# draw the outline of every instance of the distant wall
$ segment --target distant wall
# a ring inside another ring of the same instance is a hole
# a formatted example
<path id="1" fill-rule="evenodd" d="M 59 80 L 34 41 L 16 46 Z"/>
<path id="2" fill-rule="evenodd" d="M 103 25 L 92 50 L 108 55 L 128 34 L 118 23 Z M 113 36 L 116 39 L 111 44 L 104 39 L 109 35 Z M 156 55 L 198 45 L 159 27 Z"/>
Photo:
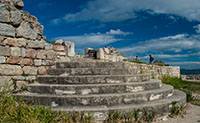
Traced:
<path id="1" fill-rule="evenodd" d="M 45 41 L 46 37 L 42 35 L 43 31 L 43 26 L 38 22 L 36 17 L 29 14 L 29 13 L 22 10 L 21 9 L 24 5 L 22 0 L 0 0 L 0 78 L 0 82 L 1 86 L 5 81 L 11 84 L 15 81 L 20 86 L 28 82 L 32 82 L 36 80 L 37 75 L 42 75 L 46 74 L 46 70 L 51 67 L 57 62 L 62 61 L 70 61 L 70 57 L 75 56 L 74 49 L 74 43 L 70 42 L 65 42 L 61 40 L 56 42 L 55 44 L 50 44 Z"/>
<path id="2" fill-rule="evenodd" d="M 198 75 L 181 75 L 182 79 L 184 80 L 195 81 L 199 81 L 200 83 L 200 74 Z"/>
<path id="3" fill-rule="evenodd" d="M 143 64 L 133 63 L 127 62 L 127 66 L 130 68 L 134 69 L 135 68 L 140 70 L 140 73 L 149 73 L 152 77 L 154 79 L 161 79 L 164 75 L 173 76 L 171 77 L 176 77 L 180 78 L 180 67 L 178 66 L 162 66 L 147 64 Z"/>
<path id="4" fill-rule="evenodd" d="M 98 50 L 90 49 L 92 48 L 85 49 L 85 57 L 88 58 L 92 58 L 102 60 L 108 61 L 119 62 L 124 60 L 122 59 L 126 59 L 125 58 L 121 56 L 119 51 L 116 51 L 118 50 L 112 47 L 105 47 L 103 48 L 99 48 Z"/>

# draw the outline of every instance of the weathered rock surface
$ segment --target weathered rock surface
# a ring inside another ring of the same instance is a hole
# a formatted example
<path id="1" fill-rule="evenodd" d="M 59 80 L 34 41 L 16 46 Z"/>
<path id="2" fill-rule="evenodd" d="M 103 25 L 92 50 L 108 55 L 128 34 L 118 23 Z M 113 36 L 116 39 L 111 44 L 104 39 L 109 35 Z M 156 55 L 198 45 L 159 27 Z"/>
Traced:
<path id="1" fill-rule="evenodd" d="M 10 15 L 9 10 L 9 6 L 8 6 L 5 4 L 1 3 L 0 6 L 0 22 L 10 22 Z"/>
<path id="2" fill-rule="evenodd" d="M 0 46 L 0 56 L 10 56 L 11 55 L 11 51 L 9 47 L 5 46 L 4 48 L 4 46 Z"/>
<path id="3" fill-rule="evenodd" d="M 12 11 L 10 12 L 11 16 L 11 21 L 13 24 L 14 25 L 19 25 L 21 23 L 22 19 L 21 18 L 21 14 L 19 10 L 14 10 L 16 11 Z"/>
<path id="4" fill-rule="evenodd" d="M 0 56 L 0 63 L 6 63 L 6 57 L 4 56 Z"/>
<path id="5" fill-rule="evenodd" d="M 4 64 L 0 64 L 0 75 L 22 75 L 23 72 L 21 67 L 17 65 L 10 65 Z"/>
<path id="6" fill-rule="evenodd" d="M 28 47 L 30 48 L 39 49 L 43 49 L 45 45 L 45 42 L 43 41 L 28 41 Z"/>
<path id="7" fill-rule="evenodd" d="M 11 56 L 21 56 L 21 49 L 18 47 L 11 47 Z"/>
<path id="8" fill-rule="evenodd" d="M 36 39 L 37 37 L 37 33 L 33 30 L 28 22 L 22 22 L 19 28 L 17 28 L 17 37 L 22 37 L 30 39 Z"/>
<path id="9" fill-rule="evenodd" d="M 7 38 L 4 42 L 4 44 L 16 47 L 23 47 L 21 46 L 25 47 L 26 45 L 26 40 L 22 38 L 18 39 L 14 38 Z"/>
<path id="10" fill-rule="evenodd" d="M 38 71 L 37 67 L 28 66 L 24 66 L 23 69 L 24 73 L 28 75 L 36 75 L 37 73 L 37 69 Z"/>
<path id="11" fill-rule="evenodd" d="M 14 37 L 15 35 L 15 28 L 12 26 L 4 23 L 0 23 L 0 35 Z"/>

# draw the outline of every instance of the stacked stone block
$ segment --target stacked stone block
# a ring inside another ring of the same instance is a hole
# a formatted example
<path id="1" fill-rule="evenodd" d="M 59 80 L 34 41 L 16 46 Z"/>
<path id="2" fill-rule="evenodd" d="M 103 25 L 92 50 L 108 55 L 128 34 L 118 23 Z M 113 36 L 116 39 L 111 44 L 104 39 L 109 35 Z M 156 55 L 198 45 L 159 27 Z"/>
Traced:
<path id="1" fill-rule="evenodd" d="M 42 35 L 43 31 L 43 27 L 38 21 L 36 17 L 31 15 L 27 12 L 20 10 L 23 8 L 24 4 L 22 0 L 0 0 L 0 67 L 1 85 L 5 82 L 10 82 L 10 85 L 13 81 L 17 81 L 17 83 L 24 82 L 22 83 L 32 82 L 35 80 L 37 75 L 42 75 L 46 74 L 47 69 L 55 64 L 55 62 L 62 61 L 68 61 L 70 60 L 67 53 L 69 48 L 67 47 L 74 47 L 74 43 L 70 42 L 71 43 L 59 44 L 52 44 L 45 41 L 46 37 Z M 73 51 L 71 51 L 71 56 L 74 56 Z"/>
<path id="2" fill-rule="evenodd" d="M 127 66 L 132 69 L 139 69 L 140 71 L 140 73 L 147 74 L 147 73 L 151 75 L 153 77 L 151 78 L 158 79 L 162 79 L 163 76 L 167 76 L 176 77 L 180 78 L 180 67 L 178 66 L 162 66 L 150 64 L 142 64 L 127 62 Z"/>

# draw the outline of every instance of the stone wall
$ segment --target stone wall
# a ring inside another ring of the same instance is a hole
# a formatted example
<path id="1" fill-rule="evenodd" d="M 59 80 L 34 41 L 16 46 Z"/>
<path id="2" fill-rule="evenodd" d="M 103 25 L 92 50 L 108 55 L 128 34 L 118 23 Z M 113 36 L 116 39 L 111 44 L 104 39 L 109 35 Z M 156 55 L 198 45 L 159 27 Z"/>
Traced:
<path id="1" fill-rule="evenodd" d="M 200 82 L 200 75 L 198 74 L 196 75 L 181 75 L 182 79 L 185 80 L 192 81 L 196 81 Z"/>
<path id="2" fill-rule="evenodd" d="M 21 10 L 24 5 L 22 0 L 0 0 L 0 75 L 1 81 L 0 79 L 1 86 L 4 82 L 8 82 L 12 83 L 15 82 L 20 85 L 25 84 L 28 82 L 34 82 L 37 76 L 38 75 L 42 75 L 46 74 L 46 70 L 51 67 L 57 62 L 62 61 L 70 61 L 70 57 L 75 56 L 74 47 L 74 43 L 61 40 L 56 41 L 54 45 L 46 42 L 46 37 L 42 35 L 43 31 L 43 26 L 38 22 L 36 17 L 31 15 L 27 12 Z"/>
<path id="3" fill-rule="evenodd" d="M 180 78 L 180 67 L 178 66 L 161 66 L 149 64 L 143 64 L 133 63 L 127 62 L 127 66 L 132 69 L 139 69 L 141 74 L 147 73 L 151 74 L 152 78 L 155 79 L 161 79 L 164 75 L 173 76 L 171 77 L 176 77 Z"/>
<path id="4" fill-rule="evenodd" d="M 123 61 L 123 59 L 126 59 L 122 56 L 121 56 L 119 51 L 116 51 L 118 50 L 112 47 L 103 47 L 105 48 L 100 48 L 96 50 L 90 48 L 86 49 L 85 50 L 85 57 L 87 58 L 91 58 L 103 60 L 113 61 L 114 62 Z"/>

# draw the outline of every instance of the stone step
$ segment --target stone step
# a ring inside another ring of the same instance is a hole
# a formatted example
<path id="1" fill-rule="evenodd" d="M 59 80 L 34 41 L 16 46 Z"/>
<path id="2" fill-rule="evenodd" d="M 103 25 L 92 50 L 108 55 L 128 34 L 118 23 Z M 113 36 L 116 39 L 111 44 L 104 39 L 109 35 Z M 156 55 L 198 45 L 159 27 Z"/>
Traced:
<path id="1" fill-rule="evenodd" d="M 74 84 L 70 85 L 54 84 L 48 85 L 50 84 L 30 84 L 28 88 L 29 92 L 33 93 L 48 94 L 67 95 L 82 95 L 93 94 L 97 94 L 116 93 L 123 93 L 144 91 L 148 90 L 157 89 L 161 87 L 162 86 L 162 82 L 159 80 L 149 80 L 151 81 L 141 82 L 129 83 L 111 84 L 92 84 L 80 85 Z"/>
<path id="2" fill-rule="evenodd" d="M 61 75 L 59 76 L 66 75 L 72 76 L 75 75 L 120 75 L 135 74 L 140 74 L 140 70 L 136 69 L 131 69 L 117 68 L 119 69 L 111 68 L 58 68 L 56 69 L 49 69 L 47 72 L 47 74 L 52 75 Z"/>
<path id="3" fill-rule="evenodd" d="M 63 106 L 52 108 L 53 111 L 59 111 L 71 113 L 75 112 L 79 112 L 79 113 L 83 112 L 86 114 L 91 113 L 89 114 L 93 114 L 94 120 L 105 120 L 111 112 L 115 111 L 123 113 L 126 112 L 132 112 L 135 110 L 139 109 L 143 111 L 146 110 L 150 110 L 154 112 L 155 112 L 156 117 L 164 116 L 165 115 L 169 113 L 173 102 L 176 102 L 182 106 L 186 104 L 186 94 L 181 91 L 177 90 L 175 90 L 173 96 L 171 96 L 171 97 L 159 100 L 149 101 L 143 103 L 137 104 L 127 104 L 123 105 L 107 106 L 73 106 L 75 107 L 67 106 Z"/>
<path id="4" fill-rule="evenodd" d="M 157 100 L 167 98 L 173 95 L 173 87 L 168 85 L 163 85 L 161 88 L 157 89 L 140 92 L 129 93 L 111 94 L 103 94 L 83 95 L 57 95 L 43 94 L 33 93 L 17 94 L 17 97 L 23 97 L 24 101 L 29 103 L 34 102 L 34 104 L 38 104 L 43 105 L 55 107 L 56 106 L 97 106 L 104 105 L 109 106 L 125 104 L 137 104 L 149 101 Z"/>
<path id="5" fill-rule="evenodd" d="M 99 84 L 116 83 L 126 83 L 137 82 L 141 82 L 150 80 L 151 77 L 150 74 L 137 74 L 135 75 L 97 75 L 73 76 L 49 76 L 51 75 L 39 76 L 37 77 L 37 81 L 42 84 Z"/>
<path id="6" fill-rule="evenodd" d="M 123 62 L 60 62 L 56 63 L 56 68 L 126 68 L 126 64 Z"/>

